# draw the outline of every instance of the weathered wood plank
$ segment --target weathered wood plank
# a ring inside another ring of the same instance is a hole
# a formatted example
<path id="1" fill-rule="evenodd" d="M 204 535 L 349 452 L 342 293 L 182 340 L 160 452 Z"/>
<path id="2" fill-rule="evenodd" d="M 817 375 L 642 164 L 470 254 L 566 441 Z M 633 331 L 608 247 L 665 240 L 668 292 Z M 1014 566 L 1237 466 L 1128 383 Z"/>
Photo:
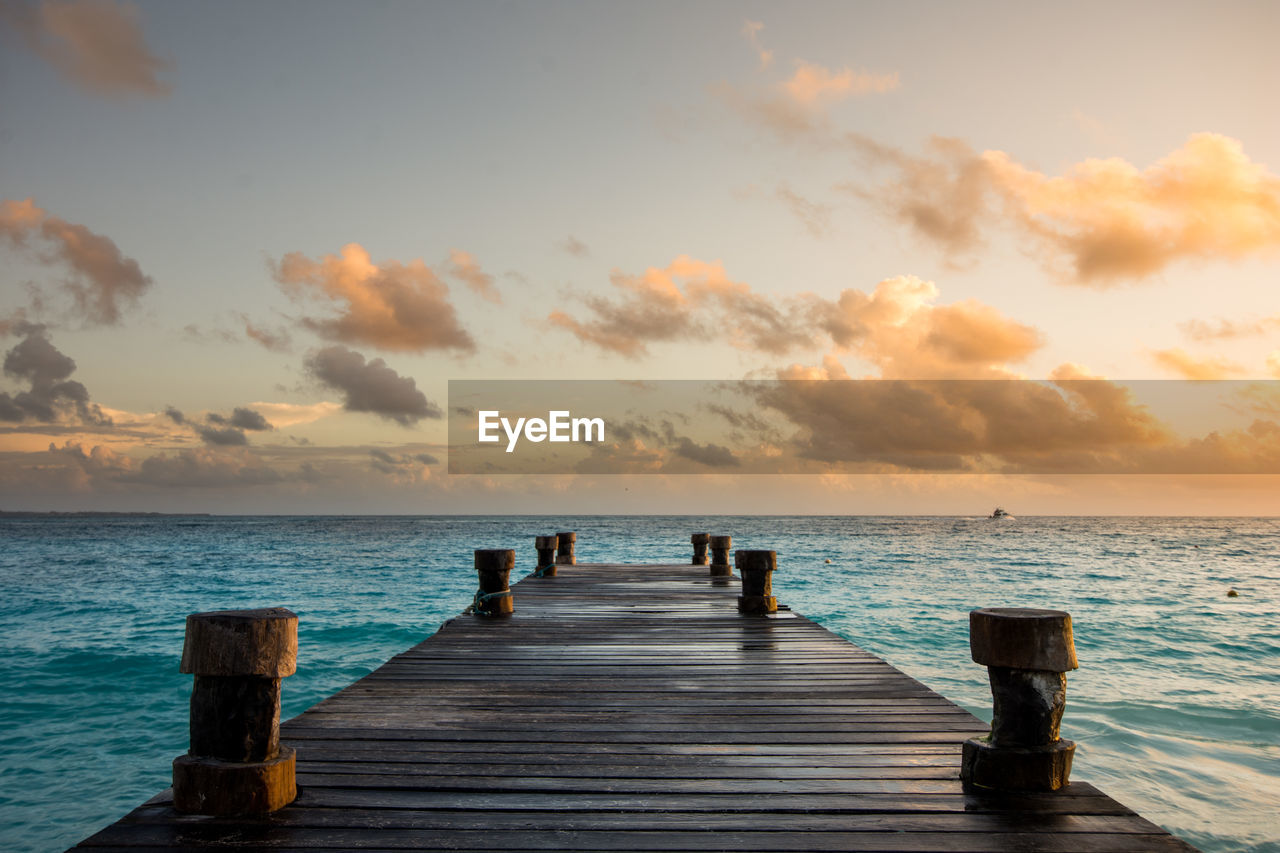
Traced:
<path id="1" fill-rule="evenodd" d="M 268 821 L 276 827 L 433 829 L 438 830 L 611 830 L 654 831 L 739 829 L 742 825 L 744 814 L 704 814 L 680 812 L 481 812 L 473 810 L 392 810 L 300 808 L 273 815 Z M 884 831 L 907 832 L 1010 832 L 1034 830 L 1043 826 L 1044 820 L 1022 814 L 939 813 L 935 814 L 812 814 L 756 812 L 769 815 L 769 831 L 858 832 Z M 1065 833 L 1158 834 L 1159 828 L 1135 815 L 1059 815 L 1053 822 L 1054 831 Z M 156 806 L 138 810 L 119 826 L 162 826 L 175 823 L 166 808 Z M 214 821 L 199 821 L 183 817 L 179 823 L 249 830 L 259 820 L 220 818 Z M 113 836 L 105 832 L 100 837 L 108 842 Z"/>
<path id="2" fill-rule="evenodd" d="M 884 831 L 844 832 L 717 830 L 713 831 L 583 830 L 468 830 L 403 829 L 394 827 L 360 828 L 321 828 L 280 826 L 269 823 L 254 823 L 225 828 L 216 824 L 193 825 L 117 826 L 112 833 L 94 836 L 105 844 L 138 848 L 179 846 L 184 847 L 224 846 L 227 834 L 234 834 L 236 846 L 275 849 L 283 847 L 303 849 L 364 849 L 372 845 L 385 849 L 451 850 L 480 848 L 510 851 L 556 850 L 593 851 L 643 850 L 654 851 L 707 850 L 732 851 L 945 851 L 1027 851 L 1104 853 L 1139 850 L 1185 851 L 1189 847 L 1164 833 L 1070 833 L 1037 831 L 909 832 Z"/>

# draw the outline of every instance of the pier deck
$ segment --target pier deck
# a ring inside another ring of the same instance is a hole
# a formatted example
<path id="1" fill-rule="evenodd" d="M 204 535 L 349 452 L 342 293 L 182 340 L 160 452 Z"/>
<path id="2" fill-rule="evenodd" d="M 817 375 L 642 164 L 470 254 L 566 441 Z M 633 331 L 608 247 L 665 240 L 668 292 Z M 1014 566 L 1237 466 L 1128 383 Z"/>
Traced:
<path id="1" fill-rule="evenodd" d="M 555 578 L 526 578 L 514 586 L 516 614 L 507 618 L 457 616 L 435 635 L 281 727 L 283 741 L 297 749 L 298 800 L 279 812 L 261 818 L 211 818 L 176 814 L 167 791 L 79 845 L 101 851 L 162 847 L 391 850 L 802 851 L 1120 851 L 1193 849 L 1084 782 L 1052 794 L 978 795 L 964 792 L 958 777 L 961 741 L 987 729 L 981 721 L 877 658 L 793 612 L 753 618 L 736 613 L 737 579 L 717 587 L 701 566 L 562 565 Z"/>

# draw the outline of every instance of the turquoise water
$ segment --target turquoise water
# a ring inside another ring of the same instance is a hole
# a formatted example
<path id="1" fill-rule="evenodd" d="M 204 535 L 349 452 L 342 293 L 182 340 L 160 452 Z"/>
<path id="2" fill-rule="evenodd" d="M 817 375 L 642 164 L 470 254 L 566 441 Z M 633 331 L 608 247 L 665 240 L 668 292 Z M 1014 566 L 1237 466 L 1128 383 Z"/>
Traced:
<path id="1" fill-rule="evenodd" d="M 781 601 L 895 664 L 987 720 L 991 712 L 985 672 L 967 658 L 967 611 L 978 606 L 1048 606 L 1072 612 L 1081 669 L 1070 675 L 1064 735 L 1079 742 L 1073 778 L 1089 781 L 1206 851 L 1280 851 L 1280 519 L 1024 518 L 1012 522 L 949 518 L 677 517 L 371 518 L 52 518 L 0 520 L 0 846 L 7 850 L 55 851 L 75 843 L 168 785 L 170 759 L 185 751 L 190 677 L 176 673 L 185 614 L 201 610 L 286 605 L 300 615 L 299 673 L 285 682 L 284 714 L 292 716 L 426 636 L 466 606 L 475 587 L 470 552 L 479 547 L 515 547 L 521 574 L 534 566 L 533 535 L 577 529 L 580 561 L 685 562 L 695 529 L 732 534 L 736 547 L 776 549 L 780 560 L 773 586 Z"/>

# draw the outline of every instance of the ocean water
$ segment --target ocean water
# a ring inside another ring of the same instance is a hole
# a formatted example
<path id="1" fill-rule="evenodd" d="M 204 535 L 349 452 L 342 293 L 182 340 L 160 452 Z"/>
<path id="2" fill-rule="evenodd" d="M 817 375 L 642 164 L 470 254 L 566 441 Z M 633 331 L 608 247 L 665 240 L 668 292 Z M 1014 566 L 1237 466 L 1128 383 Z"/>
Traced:
<path id="1" fill-rule="evenodd" d="M 1063 734 L 1079 742 L 1073 778 L 1091 782 L 1204 851 L 1280 851 L 1280 519 L 1028 518 L 1002 522 L 976 518 L 768 517 L 72 517 L 0 518 L 0 847 L 12 851 L 58 851 L 82 839 L 168 785 L 171 759 L 186 750 L 186 718 L 191 678 L 177 673 L 185 614 L 202 610 L 285 605 L 300 615 L 298 673 L 284 682 L 284 715 L 293 716 L 428 635 L 467 605 L 474 589 L 471 551 L 483 547 L 516 547 L 518 576 L 534 567 L 533 536 L 562 529 L 578 530 L 578 556 L 582 562 L 685 562 L 691 531 L 731 533 L 736 547 L 776 549 L 780 557 L 773 588 L 781 601 L 884 658 L 985 719 L 991 716 L 985 670 L 968 659 L 967 611 L 980 606 L 1047 606 L 1072 612 L 1081 670 L 1070 674 Z"/>

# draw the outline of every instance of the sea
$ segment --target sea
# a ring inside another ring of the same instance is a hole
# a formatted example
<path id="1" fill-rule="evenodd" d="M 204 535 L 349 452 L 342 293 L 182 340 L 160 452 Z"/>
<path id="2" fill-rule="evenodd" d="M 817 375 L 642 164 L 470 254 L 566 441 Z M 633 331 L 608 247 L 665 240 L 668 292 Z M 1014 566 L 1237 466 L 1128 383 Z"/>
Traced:
<path id="1" fill-rule="evenodd" d="M 294 716 L 427 636 L 466 607 L 475 591 L 472 549 L 510 547 L 517 551 L 516 578 L 535 568 L 533 536 L 575 529 L 580 562 L 687 562 L 693 531 L 730 534 L 736 547 L 777 550 L 774 590 L 780 601 L 884 659 L 988 721 L 991 699 L 985 671 L 968 657 L 967 613 L 982 606 L 1050 607 L 1072 613 L 1080 668 L 1069 675 L 1063 734 L 1079 743 L 1072 778 L 1087 781 L 1204 851 L 1280 851 L 1280 518 L 1017 517 L 748 517 L 692 516 L 342 517 L 43 516 L 0 518 L 0 849 L 51 852 L 74 845 L 169 785 L 171 759 L 186 751 L 190 677 L 177 672 L 186 614 L 198 611 L 283 605 L 299 614 L 299 666 L 284 683 L 283 716 Z"/>

